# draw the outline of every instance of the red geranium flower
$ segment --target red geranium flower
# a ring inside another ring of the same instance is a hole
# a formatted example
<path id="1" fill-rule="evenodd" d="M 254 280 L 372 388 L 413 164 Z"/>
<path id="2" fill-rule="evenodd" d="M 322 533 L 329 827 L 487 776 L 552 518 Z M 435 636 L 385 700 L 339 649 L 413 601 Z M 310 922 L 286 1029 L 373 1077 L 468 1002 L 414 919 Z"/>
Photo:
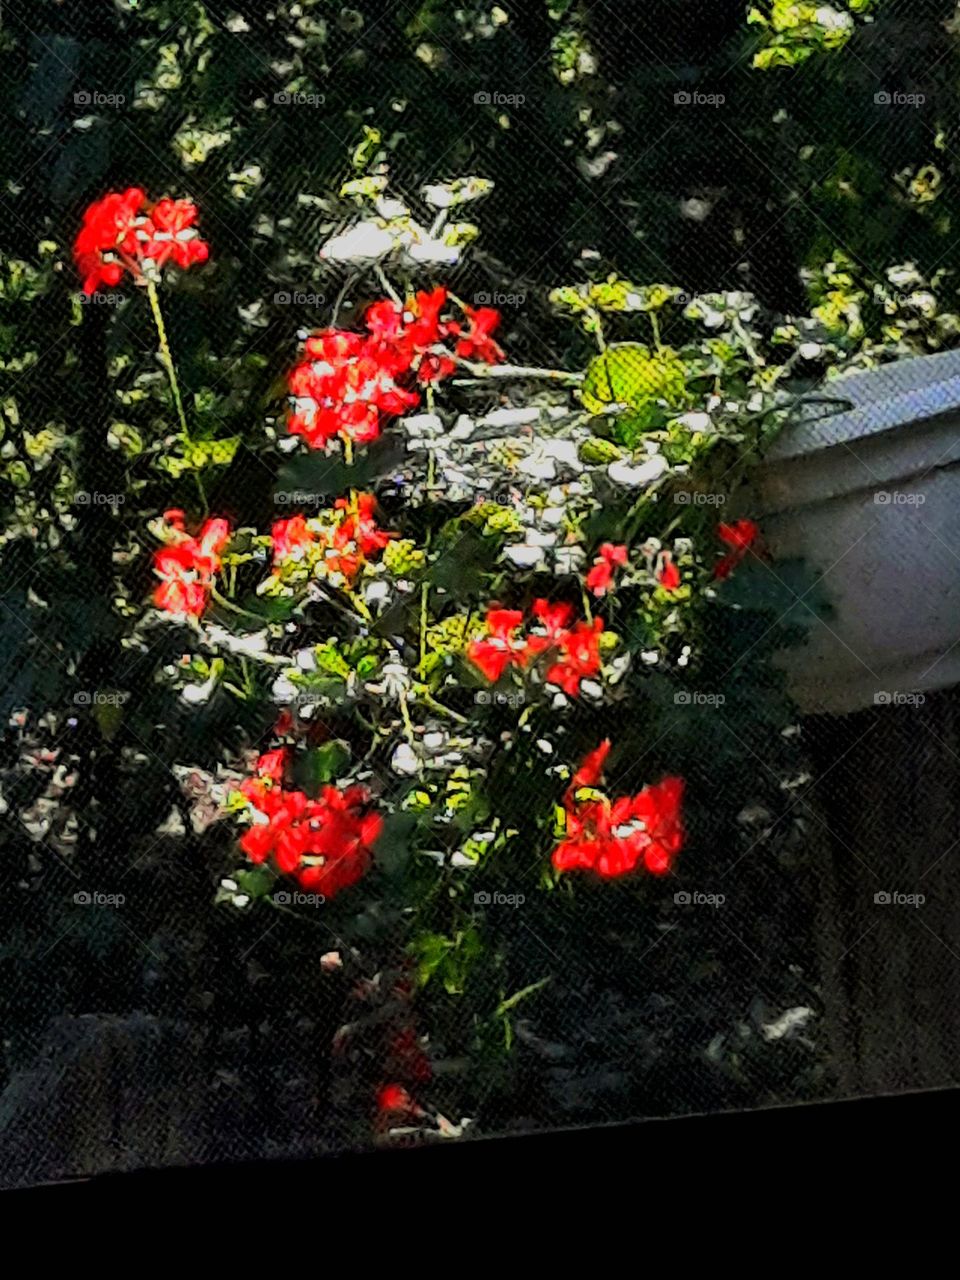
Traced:
<path id="1" fill-rule="evenodd" d="M 256 865 L 272 858 L 279 873 L 294 874 L 304 891 L 321 893 L 328 899 L 357 882 L 370 866 L 372 849 L 384 825 L 381 816 L 370 809 L 370 795 L 362 785 L 341 789 L 327 785 L 315 801 L 302 791 L 285 789 L 283 779 L 291 754 L 285 748 L 265 754 L 257 762 L 255 775 L 241 783 L 239 789 L 261 818 L 241 837 L 240 848 Z"/>
<path id="2" fill-rule="evenodd" d="M 504 353 L 492 337 L 493 332 L 499 327 L 501 320 L 501 313 L 494 308 L 484 307 L 476 309 L 467 307 L 466 312 L 471 325 L 468 332 L 460 338 L 455 347 L 456 355 L 466 360 L 480 360 L 490 364 L 496 364 L 504 358 Z"/>
<path id="3" fill-rule="evenodd" d="M 758 525 L 753 521 L 746 518 L 730 524 L 720 523 L 717 528 L 718 537 L 733 549 L 714 566 L 714 578 L 720 580 L 726 579 L 746 556 L 758 537 L 759 531 Z"/>
<path id="4" fill-rule="evenodd" d="M 397 1083 L 391 1083 L 381 1087 L 377 1095 L 377 1109 L 381 1114 L 396 1116 L 422 1117 L 425 1113 L 421 1107 L 416 1103 L 404 1086 Z"/>
<path id="5" fill-rule="evenodd" d="M 154 603 L 159 608 L 175 614 L 201 615 L 207 604 L 213 577 L 220 569 L 220 554 L 230 537 L 229 523 L 223 518 L 207 519 L 196 539 L 184 531 L 182 511 L 166 512 L 172 543 L 154 553 L 154 571 L 162 581 L 154 593 Z"/>
<path id="6" fill-rule="evenodd" d="M 517 610 L 492 609 L 488 611 L 486 622 L 488 634 L 485 638 L 474 640 L 468 645 L 467 656 L 482 672 L 489 681 L 497 682 L 510 665 L 525 666 L 530 658 L 527 641 L 516 636 L 523 622 L 523 613 Z"/>
<path id="7" fill-rule="evenodd" d="M 599 638 L 604 629 L 603 621 L 597 617 L 592 624 L 578 622 L 575 627 L 558 636 L 559 657 L 546 671 L 546 682 L 559 686 L 568 696 L 577 696 L 581 681 L 597 674 L 601 668 Z"/>
<path id="8" fill-rule="evenodd" d="M 274 522 L 271 533 L 274 563 L 300 554 L 311 547 L 315 541 L 315 536 L 308 527 L 304 516 L 299 515 Z"/>
<path id="9" fill-rule="evenodd" d="M 150 214 L 153 231 L 152 237 L 147 241 L 144 256 L 156 261 L 158 267 L 163 267 L 170 258 L 182 269 L 207 261 L 210 247 L 200 239 L 194 226 L 199 212 L 196 206 L 187 200 L 174 200 L 164 197 L 154 205 Z"/>
<path id="10" fill-rule="evenodd" d="M 89 296 L 102 285 L 116 286 L 127 270 L 138 283 L 144 279 L 144 266 L 149 261 L 159 270 L 171 259 L 183 269 L 206 260 L 209 253 L 208 245 L 200 239 L 194 224 L 198 215 L 197 207 L 188 201 L 165 198 L 150 206 L 143 188 L 131 187 L 122 192 L 111 192 L 88 207 L 74 245 L 74 257 L 83 281 L 83 292 Z"/>
<path id="11" fill-rule="evenodd" d="M 586 577 L 586 588 L 599 598 L 611 589 L 617 567 L 626 566 L 628 558 L 628 550 L 625 544 L 603 543 L 600 548 L 599 554 Z"/>
<path id="12" fill-rule="evenodd" d="M 622 797 L 612 802 L 606 798 L 579 801 L 576 794 L 581 787 L 592 786 L 599 782 L 610 741 L 606 741 L 588 756 L 575 774 L 564 798 L 567 833 L 551 854 L 553 865 L 558 871 L 589 870 L 607 879 L 629 874 L 641 865 L 653 875 L 667 874 L 683 845 L 685 834 L 680 811 L 685 783 L 680 777 L 669 777 L 633 796 Z"/>
<path id="13" fill-rule="evenodd" d="M 662 588 L 669 592 L 677 590 L 683 584 L 679 569 L 673 560 L 672 555 L 669 551 L 663 551 L 660 556 L 660 562 L 656 575 L 657 581 Z"/>

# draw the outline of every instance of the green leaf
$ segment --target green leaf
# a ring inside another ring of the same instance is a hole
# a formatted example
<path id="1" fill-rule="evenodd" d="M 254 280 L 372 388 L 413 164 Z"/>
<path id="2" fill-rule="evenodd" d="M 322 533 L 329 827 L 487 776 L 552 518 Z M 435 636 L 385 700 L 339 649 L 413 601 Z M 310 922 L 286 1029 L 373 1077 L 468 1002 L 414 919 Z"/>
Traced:
<path id="1" fill-rule="evenodd" d="M 600 414 L 618 403 L 636 410 L 662 399 L 670 407 L 679 408 L 685 403 L 686 371 L 684 363 L 674 351 L 668 348 L 655 352 L 640 343 L 610 344 L 607 350 L 593 359 L 587 369 L 581 389 L 582 401 L 589 412 Z"/>
<path id="2" fill-rule="evenodd" d="M 374 846 L 374 858 L 377 866 L 389 876 L 394 876 L 404 873 L 412 852 L 411 838 L 417 825 L 417 818 L 415 814 L 407 812 L 396 812 L 386 819 L 381 833 Z"/>
<path id="3" fill-rule="evenodd" d="M 261 865 L 247 869 L 243 869 L 233 874 L 233 878 L 241 891 L 253 899 L 262 898 L 271 892 L 277 878 L 267 865 Z"/>
<path id="4" fill-rule="evenodd" d="M 334 740 L 306 752 L 297 757 L 294 766 L 294 777 L 296 784 L 309 794 L 315 795 L 323 785 L 330 783 L 340 776 L 350 757 L 350 748 L 344 741 Z"/>

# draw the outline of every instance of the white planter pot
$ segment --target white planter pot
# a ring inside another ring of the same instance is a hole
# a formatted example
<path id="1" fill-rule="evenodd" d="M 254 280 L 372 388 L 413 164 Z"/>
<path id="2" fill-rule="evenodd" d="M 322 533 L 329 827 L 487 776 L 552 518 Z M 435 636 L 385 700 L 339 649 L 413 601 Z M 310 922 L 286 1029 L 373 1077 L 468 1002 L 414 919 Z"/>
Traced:
<path id="1" fill-rule="evenodd" d="M 960 420 L 960 351 L 906 360 L 829 384 L 820 394 L 846 398 L 852 409 L 810 421 L 811 411 L 830 412 L 814 405 L 778 439 L 757 474 L 754 509 L 773 558 L 802 556 L 818 577 L 836 612 L 833 617 L 812 622 L 809 644 L 782 655 L 792 693 L 803 711 L 841 713 L 905 699 L 908 694 L 960 683 Z"/>

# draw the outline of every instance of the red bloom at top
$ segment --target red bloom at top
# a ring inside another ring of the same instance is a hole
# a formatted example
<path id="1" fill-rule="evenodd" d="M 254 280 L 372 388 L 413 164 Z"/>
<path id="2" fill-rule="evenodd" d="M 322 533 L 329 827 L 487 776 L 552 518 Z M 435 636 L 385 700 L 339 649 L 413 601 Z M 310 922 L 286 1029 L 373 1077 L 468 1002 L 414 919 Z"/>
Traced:
<path id="1" fill-rule="evenodd" d="M 759 535 L 758 525 L 750 519 L 742 519 L 730 524 L 720 523 L 717 528 L 718 537 L 733 549 L 714 566 L 714 578 L 720 580 L 727 578 L 746 556 Z"/>
<path id="2" fill-rule="evenodd" d="M 609 591 L 613 583 L 616 568 L 626 566 L 628 559 L 628 550 L 625 544 L 603 543 L 600 548 L 598 556 L 586 577 L 586 588 L 599 598 Z"/>
<path id="3" fill-rule="evenodd" d="M 633 796 L 622 797 L 612 802 L 606 798 L 579 800 L 576 794 L 581 787 L 593 786 L 599 781 L 610 743 L 606 741 L 586 758 L 574 776 L 564 798 L 566 829 L 564 838 L 553 851 L 552 862 L 557 871 L 588 870 L 608 879 L 628 874 L 642 865 L 650 873 L 660 875 L 668 873 L 686 837 L 680 812 L 685 783 L 680 777 L 669 777 Z"/>
<path id="4" fill-rule="evenodd" d="M 198 208 L 189 201 L 163 198 L 154 205 L 150 215 L 153 226 L 153 233 L 146 246 L 143 256 L 155 260 L 158 267 L 163 267 L 170 258 L 182 269 L 187 269 L 194 264 L 206 261 L 209 255 L 209 247 L 204 241 L 200 240 L 194 226 L 198 216 Z"/>
<path id="5" fill-rule="evenodd" d="M 111 192 L 88 207 L 74 245 L 74 257 L 83 281 L 83 292 L 89 296 L 102 285 L 116 286 L 127 270 L 138 283 L 145 279 L 144 268 L 149 261 L 152 269 L 160 269 L 171 259 L 183 269 L 207 260 L 209 250 L 194 226 L 198 213 L 196 206 L 185 200 L 162 199 L 151 207 L 142 188 L 132 187 L 122 192 Z"/>
<path id="6" fill-rule="evenodd" d="M 154 603 L 160 609 L 179 615 L 201 616 L 207 604 L 213 577 L 220 569 L 220 554 L 230 538 L 229 522 L 221 518 L 209 519 L 203 526 L 198 537 L 192 537 L 184 531 L 182 511 L 167 511 L 166 515 L 172 541 L 154 554 L 154 571 L 162 581 L 154 593 Z"/>

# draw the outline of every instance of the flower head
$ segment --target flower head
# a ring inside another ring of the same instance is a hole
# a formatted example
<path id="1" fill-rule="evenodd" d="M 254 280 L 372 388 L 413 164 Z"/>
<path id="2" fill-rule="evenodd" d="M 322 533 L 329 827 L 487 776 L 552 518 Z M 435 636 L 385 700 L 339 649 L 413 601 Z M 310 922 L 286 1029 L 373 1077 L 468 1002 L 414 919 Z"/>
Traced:
<path id="1" fill-rule="evenodd" d="M 153 569 L 161 581 L 154 593 L 154 603 L 160 609 L 178 615 L 200 616 L 206 608 L 214 576 L 220 569 L 220 555 L 230 538 L 229 522 L 222 518 L 208 519 L 195 538 L 184 530 L 182 511 L 174 510 L 167 513 L 170 542 L 154 554 Z"/>
<path id="2" fill-rule="evenodd" d="M 553 851 L 552 862 L 557 871 L 588 870 L 606 878 L 614 878 L 631 873 L 641 866 L 653 875 L 668 873 L 685 840 L 681 810 L 685 782 L 680 777 L 670 777 L 637 793 L 610 801 L 606 796 L 579 798 L 581 788 L 593 787 L 600 779 L 610 744 L 607 740 L 586 758 L 575 773 L 564 798 L 565 822 L 564 838 Z"/>
<path id="3" fill-rule="evenodd" d="M 158 271 L 172 259 L 182 270 L 207 260 L 210 251 L 194 225 L 198 216 L 197 207 L 189 201 L 163 198 L 151 206 L 142 187 L 131 187 L 122 192 L 111 192 L 91 204 L 84 213 L 83 224 L 74 244 L 74 257 L 83 281 L 83 292 L 90 296 L 102 285 L 116 286 L 126 271 L 138 282 L 145 278 L 145 268 Z"/>

